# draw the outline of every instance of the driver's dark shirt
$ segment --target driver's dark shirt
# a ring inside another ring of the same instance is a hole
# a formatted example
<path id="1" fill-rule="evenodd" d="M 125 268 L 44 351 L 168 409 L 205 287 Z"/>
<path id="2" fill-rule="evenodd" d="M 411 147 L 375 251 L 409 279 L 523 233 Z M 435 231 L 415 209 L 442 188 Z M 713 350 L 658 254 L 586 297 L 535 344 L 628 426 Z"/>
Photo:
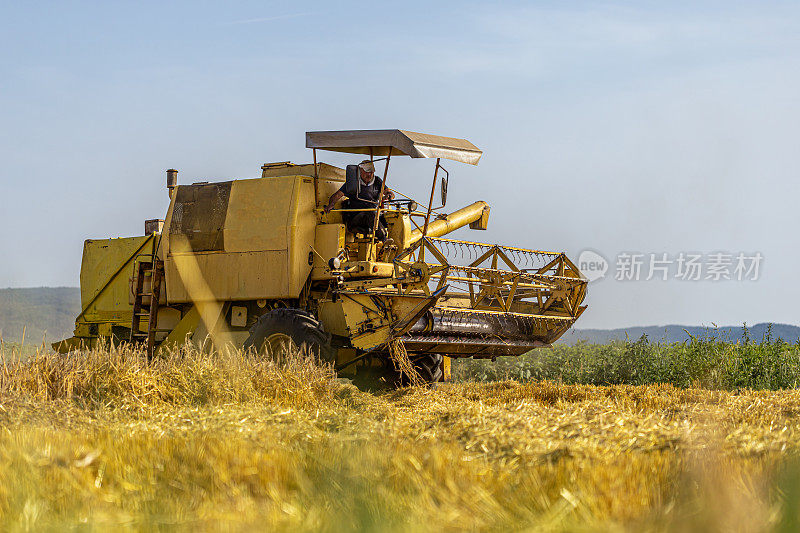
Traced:
<path id="1" fill-rule="evenodd" d="M 343 184 L 340 190 L 348 199 L 348 208 L 353 209 L 364 209 L 375 208 L 379 200 L 382 186 L 382 180 L 376 176 L 370 184 L 365 184 L 359 176 L 357 183 L 351 184 L 347 183 Z"/>

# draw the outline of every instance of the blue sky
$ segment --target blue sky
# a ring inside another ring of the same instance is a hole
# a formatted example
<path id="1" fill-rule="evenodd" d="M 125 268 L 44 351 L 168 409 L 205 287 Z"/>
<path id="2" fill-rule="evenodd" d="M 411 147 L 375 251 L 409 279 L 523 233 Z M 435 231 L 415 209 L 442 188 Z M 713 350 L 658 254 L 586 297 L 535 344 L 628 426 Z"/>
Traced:
<path id="1" fill-rule="evenodd" d="M 591 284 L 588 310 L 578 325 L 596 327 L 676 323 L 700 324 L 775 321 L 797 323 L 796 303 L 798 170 L 800 125 L 800 5 L 787 2 L 673 2 L 403 3 L 388 9 L 374 3 L 162 2 L 3 2 L 0 6 L 0 181 L 3 259 L 0 263 L 0 286 L 77 285 L 83 239 L 140 234 L 144 219 L 162 217 L 167 204 L 163 170 L 178 167 L 181 182 L 256 176 L 264 161 L 310 159 L 303 133 L 320 129 L 401 128 L 468 138 L 486 152 L 478 168 L 451 164 L 450 207 L 485 198 L 493 207 L 489 232 L 460 235 L 541 249 L 565 250 L 573 256 L 590 247 L 613 261 L 620 252 L 762 252 L 764 260 L 758 282 L 618 281 L 607 279 Z M 389 179 L 403 180 L 404 190 L 421 195 L 429 181 L 430 161 L 398 163 Z"/>

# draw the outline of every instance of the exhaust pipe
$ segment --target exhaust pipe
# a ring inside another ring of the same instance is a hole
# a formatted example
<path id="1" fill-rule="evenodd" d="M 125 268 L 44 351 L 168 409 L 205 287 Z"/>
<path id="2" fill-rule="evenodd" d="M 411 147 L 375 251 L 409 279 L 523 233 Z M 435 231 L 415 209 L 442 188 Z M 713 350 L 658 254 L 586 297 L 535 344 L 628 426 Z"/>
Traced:
<path id="1" fill-rule="evenodd" d="M 169 193 L 169 197 L 171 198 L 174 190 L 177 185 L 177 178 L 178 170 L 173 169 L 169 169 L 165 172 L 167 176 L 166 183 Z"/>

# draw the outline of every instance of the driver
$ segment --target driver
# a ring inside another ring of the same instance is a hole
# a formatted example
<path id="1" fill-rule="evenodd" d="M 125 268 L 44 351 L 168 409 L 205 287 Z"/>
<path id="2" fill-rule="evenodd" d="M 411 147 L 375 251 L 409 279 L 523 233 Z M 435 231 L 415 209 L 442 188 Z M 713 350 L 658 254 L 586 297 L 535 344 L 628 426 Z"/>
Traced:
<path id="1" fill-rule="evenodd" d="M 364 160 L 358 166 L 358 180 L 346 180 L 342 187 L 331 196 L 328 203 L 324 208 L 325 213 L 330 212 L 338 201 L 346 197 L 347 199 L 343 207 L 347 209 L 370 209 L 366 211 L 344 212 L 343 218 L 349 231 L 354 232 L 369 234 L 374 226 L 376 211 L 382 186 L 382 180 L 375 175 L 374 164 L 369 160 Z M 384 241 L 387 236 L 387 228 L 382 216 L 375 235 L 379 241 Z M 384 201 L 394 199 L 394 193 L 386 187 L 383 197 Z"/>

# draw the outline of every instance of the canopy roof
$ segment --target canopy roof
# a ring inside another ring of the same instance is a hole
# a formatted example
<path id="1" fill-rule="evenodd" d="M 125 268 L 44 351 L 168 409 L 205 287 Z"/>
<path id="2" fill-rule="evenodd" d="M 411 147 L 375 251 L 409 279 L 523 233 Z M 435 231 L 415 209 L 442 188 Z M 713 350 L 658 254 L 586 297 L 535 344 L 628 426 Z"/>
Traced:
<path id="1" fill-rule="evenodd" d="M 403 130 L 393 129 L 389 130 L 359 130 L 306 132 L 306 147 L 332 151 L 370 155 L 379 157 L 388 155 L 391 148 L 391 155 L 405 155 L 415 158 L 442 158 L 477 165 L 483 152 L 467 140 L 420 133 Z"/>

